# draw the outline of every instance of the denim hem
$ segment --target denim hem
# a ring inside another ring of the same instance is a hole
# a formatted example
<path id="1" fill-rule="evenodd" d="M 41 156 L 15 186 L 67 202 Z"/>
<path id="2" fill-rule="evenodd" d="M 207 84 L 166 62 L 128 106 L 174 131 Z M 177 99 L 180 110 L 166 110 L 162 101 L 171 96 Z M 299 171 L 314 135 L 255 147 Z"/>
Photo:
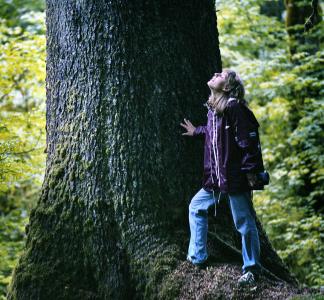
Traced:
<path id="1" fill-rule="evenodd" d="M 253 265 L 245 267 L 242 271 L 242 274 L 244 274 L 248 272 L 249 271 L 253 272 L 251 273 L 259 274 L 261 273 L 261 269 L 260 265 Z"/>
<path id="2" fill-rule="evenodd" d="M 206 262 L 208 258 L 208 257 L 207 255 L 206 259 L 198 262 L 194 262 L 189 255 L 190 254 L 188 254 L 186 259 L 192 263 L 192 264 L 196 265 L 200 265 Z"/>

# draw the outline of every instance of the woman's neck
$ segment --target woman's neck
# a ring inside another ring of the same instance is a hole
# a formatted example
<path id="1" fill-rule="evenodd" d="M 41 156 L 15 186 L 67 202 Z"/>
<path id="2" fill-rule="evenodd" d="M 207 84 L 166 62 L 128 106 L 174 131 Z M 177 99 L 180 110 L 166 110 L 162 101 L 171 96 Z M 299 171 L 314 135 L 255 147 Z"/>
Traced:
<path id="1" fill-rule="evenodd" d="M 217 100 L 216 101 L 225 94 L 221 91 L 220 92 L 212 90 L 211 92 L 213 97 L 213 99 Z"/>
<path id="2" fill-rule="evenodd" d="M 224 109 L 225 110 L 227 103 L 227 98 L 223 92 L 212 91 L 212 93 L 207 102 L 207 104 L 211 110 L 217 113 L 223 113 Z"/>

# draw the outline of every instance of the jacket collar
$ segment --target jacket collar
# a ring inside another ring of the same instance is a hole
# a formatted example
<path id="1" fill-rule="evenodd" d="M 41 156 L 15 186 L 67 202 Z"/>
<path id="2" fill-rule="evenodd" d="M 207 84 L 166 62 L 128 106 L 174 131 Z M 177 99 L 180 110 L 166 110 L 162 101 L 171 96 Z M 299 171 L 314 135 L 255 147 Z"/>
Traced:
<path id="1" fill-rule="evenodd" d="M 204 106 L 209 110 L 213 111 L 211 107 L 208 103 L 207 100 L 204 104 L 203 102 L 203 106 Z M 236 98 L 234 98 L 232 97 L 228 99 L 228 102 L 233 101 L 238 99 Z"/>

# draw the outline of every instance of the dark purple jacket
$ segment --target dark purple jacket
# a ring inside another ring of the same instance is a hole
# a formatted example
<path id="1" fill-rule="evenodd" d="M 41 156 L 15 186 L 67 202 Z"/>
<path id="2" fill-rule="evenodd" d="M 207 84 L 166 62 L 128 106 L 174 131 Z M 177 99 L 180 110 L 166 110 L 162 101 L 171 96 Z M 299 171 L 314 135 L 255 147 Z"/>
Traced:
<path id="1" fill-rule="evenodd" d="M 260 171 L 264 171 L 261 148 L 258 131 L 259 124 L 252 111 L 245 105 L 234 98 L 230 98 L 224 113 L 220 116 L 216 114 L 205 104 L 208 109 L 207 117 L 208 117 L 207 125 L 195 127 L 194 136 L 205 135 L 204 156 L 203 188 L 208 191 L 235 192 L 250 191 L 245 173 L 249 172 L 256 173 Z"/>

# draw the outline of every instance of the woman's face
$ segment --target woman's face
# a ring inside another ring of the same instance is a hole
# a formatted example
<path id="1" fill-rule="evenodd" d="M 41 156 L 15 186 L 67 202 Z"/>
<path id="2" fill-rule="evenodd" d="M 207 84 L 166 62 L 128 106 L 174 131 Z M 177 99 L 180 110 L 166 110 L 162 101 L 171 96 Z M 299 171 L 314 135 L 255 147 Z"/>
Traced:
<path id="1" fill-rule="evenodd" d="M 224 71 L 220 73 L 215 73 L 213 77 L 207 82 L 207 86 L 208 85 L 210 89 L 212 89 L 216 91 L 223 91 L 224 85 L 225 87 L 227 73 L 228 72 Z"/>

